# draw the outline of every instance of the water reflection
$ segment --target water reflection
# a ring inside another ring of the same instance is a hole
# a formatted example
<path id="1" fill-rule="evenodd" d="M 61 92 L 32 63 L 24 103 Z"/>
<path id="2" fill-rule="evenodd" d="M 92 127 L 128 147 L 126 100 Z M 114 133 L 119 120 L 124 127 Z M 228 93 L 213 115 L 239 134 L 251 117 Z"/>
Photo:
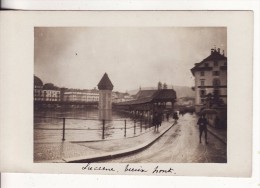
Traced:
<path id="1" fill-rule="evenodd" d="M 62 134 L 63 118 L 65 118 L 65 128 L 66 126 L 65 137 L 66 141 L 83 141 L 98 140 L 102 139 L 103 135 L 103 120 L 105 120 L 105 128 L 104 135 L 105 139 L 123 138 L 125 133 L 125 125 L 126 127 L 126 136 L 129 137 L 137 135 L 149 130 L 150 125 L 148 121 L 140 120 L 141 121 L 136 120 L 135 122 L 133 116 L 129 113 L 111 110 L 104 110 L 100 111 L 95 108 L 90 108 L 86 109 L 65 109 L 53 110 L 49 109 L 43 110 L 35 110 L 34 115 L 34 142 L 61 142 Z"/>
<path id="2" fill-rule="evenodd" d="M 112 120 L 112 110 L 100 109 L 98 110 L 99 116 L 99 120 Z"/>

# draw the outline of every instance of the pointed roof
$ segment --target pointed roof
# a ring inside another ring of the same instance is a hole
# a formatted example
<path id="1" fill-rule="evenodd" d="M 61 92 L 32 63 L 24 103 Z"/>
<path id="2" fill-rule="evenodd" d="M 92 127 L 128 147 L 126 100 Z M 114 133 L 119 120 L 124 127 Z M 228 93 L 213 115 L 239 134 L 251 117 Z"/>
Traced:
<path id="1" fill-rule="evenodd" d="M 205 63 L 205 62 L 219 60 L 227 60 L 227 56 L 226 58 L 224 54 L 220 54 L 220 51 L 218 51 L 215 49 L 211 49 L 211 54 L 200 62 L 201 63 L 196 63 L 195 65 L 191 70 L 191 71 L 194 76 L 195 71 L 206 70 L 211 70 L 211 68 L 209 67 L 203 67 L 202 69 L 201 65 Z"/>
<path id="2" fill-rule="evenodd" d="M 97 84 L 99 90 L 113 90 L 113 85 L 108 76 L 107 73 L 105 73 L 102 78 L 98 84 L 98 86 Z"/>
<path id="3" fill-rule="evenodd" d="M 219 54 L 221 53 L 215 50 L 213 51 L 212 49 L 212 53 L 206 58 L 201 62 L 204 62 L 214 60 L 224 60 L 228 58 L 223 54 Z"/>

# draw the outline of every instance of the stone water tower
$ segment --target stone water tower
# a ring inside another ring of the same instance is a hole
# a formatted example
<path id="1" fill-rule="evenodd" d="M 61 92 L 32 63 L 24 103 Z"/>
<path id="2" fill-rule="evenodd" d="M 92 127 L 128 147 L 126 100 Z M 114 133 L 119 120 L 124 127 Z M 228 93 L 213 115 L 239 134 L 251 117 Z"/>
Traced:
<path id="1" fill-rule="evenodd" d="M 111 110 L 112 108 L 112 95 L 113 85 L 108 76 L 106 72 L 98 84 L 99 94 L 99 110 Z"/>

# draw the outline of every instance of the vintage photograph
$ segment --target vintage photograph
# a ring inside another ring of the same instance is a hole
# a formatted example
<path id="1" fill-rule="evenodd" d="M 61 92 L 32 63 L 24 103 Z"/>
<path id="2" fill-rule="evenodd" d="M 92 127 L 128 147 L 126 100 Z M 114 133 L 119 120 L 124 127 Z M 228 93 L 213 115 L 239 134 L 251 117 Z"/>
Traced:
<path id="1" fill-rule="evenodd" d="M 227 132 L 228 128 L 227 119 L 227 61 L 228 57 L 227 44 L 227 27 L 34 27 L 34 64 L 33 123 L 33 163 L 181 163 L 227 163 Z"/>

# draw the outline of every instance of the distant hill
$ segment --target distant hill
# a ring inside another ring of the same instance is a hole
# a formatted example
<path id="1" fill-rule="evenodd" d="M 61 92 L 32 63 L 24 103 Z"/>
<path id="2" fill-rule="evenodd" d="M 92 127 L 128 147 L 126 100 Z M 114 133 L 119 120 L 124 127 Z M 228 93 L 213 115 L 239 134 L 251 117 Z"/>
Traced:
<path id="1" fill-rule="evenodd" d="M 190 88 L 192 87 L 184 86 L 175 86 L 172 88 L 176 91 L 177 97 L 178 98 L 186 97 L 190 97 L 194 98 L 195 96 L 195 92 Z M 131 95 L 135 95 L 139 90 L 140 89 L 136 89 L 134 90 L 130 90 L 127 92 Z M 143 87 L 142 90 L 148 90 L 157 89 L 157 87 Z"/>
<path id="2" fill-rule="evenodd" d="M 192 87 L 184 86 L 175 86 L 172 88 L 176 91 L 177 97 L 177 98 L 188 97 L 196 98 L 195 97 L 195 92 L 190 88 Z"/>

